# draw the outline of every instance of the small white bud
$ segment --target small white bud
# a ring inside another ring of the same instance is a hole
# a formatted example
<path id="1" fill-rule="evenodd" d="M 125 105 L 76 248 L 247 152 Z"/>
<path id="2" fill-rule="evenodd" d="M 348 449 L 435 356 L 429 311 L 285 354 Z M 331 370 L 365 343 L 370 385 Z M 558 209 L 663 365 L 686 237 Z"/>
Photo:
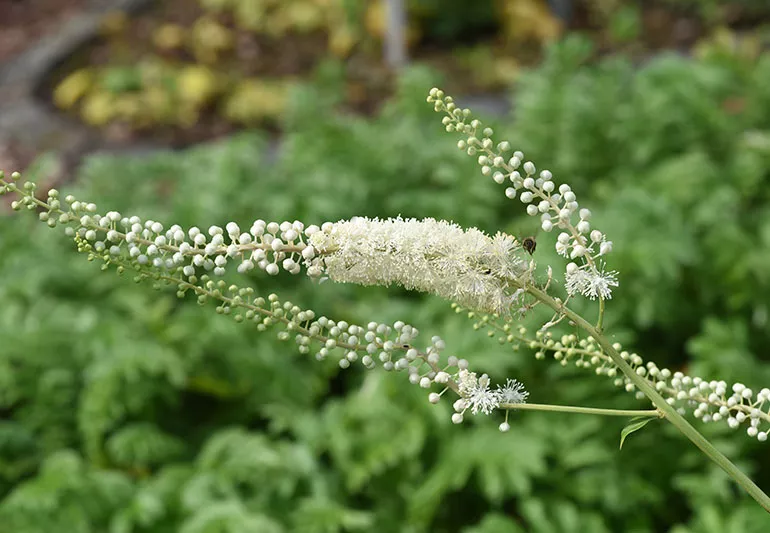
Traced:
<path id="1" fill-rule="evenodd" d="M 574 259 L 575 258 L 584 256 L 586 251 L 585 247 L 581 245 L 575 245 L 570 255 L 570 257 Z"/>
<path id="2" fill-rule="evenodd" d="M 525 162 L 523 167 L 526 173 L 529 175 L 535 174 L 536 170 L 536 169 L 535 165 L 530 161 L 526 161 L 528 162 Z"/>
<path id="3" fill-rule="evenodd" d="M 314 258 L 315 256 L 315 250 L 312 246 L 308 246 L 303 249 L 301 253 L 302 257 L 306 260 L 310 260 Z"/>

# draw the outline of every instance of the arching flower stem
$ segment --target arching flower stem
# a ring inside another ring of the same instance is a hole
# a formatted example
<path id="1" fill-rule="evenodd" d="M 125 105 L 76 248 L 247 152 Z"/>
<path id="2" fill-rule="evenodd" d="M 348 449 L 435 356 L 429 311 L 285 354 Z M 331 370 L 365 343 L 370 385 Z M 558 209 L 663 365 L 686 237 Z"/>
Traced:
<path id="1" fill-rule="evenodd" d="M 621 356 L 601 331 L 587 321 L 581 316 L 537 287 L 529 285 L 525 289 L 528 293 L 555 311 L 563 313 L 580 328 L 593 337 L 617 367 L 639 390 L 643 392 L 664 417 L 692 442 L 707 456 L 749 493 L 766 511 L 770 513 L 770 497 L 684 418 L 674 407 L 668 404 L 663 396 L 657 392 L 653 386 L 633 369 Z"/>

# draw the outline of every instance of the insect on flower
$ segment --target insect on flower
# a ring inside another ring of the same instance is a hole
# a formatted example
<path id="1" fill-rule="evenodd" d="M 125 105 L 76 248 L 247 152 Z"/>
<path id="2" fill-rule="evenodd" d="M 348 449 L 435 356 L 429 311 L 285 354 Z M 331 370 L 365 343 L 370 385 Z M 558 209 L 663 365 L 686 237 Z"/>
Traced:
<path id="1" fill-rule="evenodd" d="M 537 243 L 534 236 L 529 236 L 522 239 L 522 246 L 531 256 L 535 252 Z"/>

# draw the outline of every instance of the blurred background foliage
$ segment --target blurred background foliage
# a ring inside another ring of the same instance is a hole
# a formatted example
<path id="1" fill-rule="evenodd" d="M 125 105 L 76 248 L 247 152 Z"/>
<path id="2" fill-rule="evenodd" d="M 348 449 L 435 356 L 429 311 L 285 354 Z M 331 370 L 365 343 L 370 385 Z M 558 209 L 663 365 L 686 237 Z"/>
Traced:
<path id="1" fill-rule="evenodd" d="M 106 273 L 76 254 L 67 239 L 25 215 L 0 224 L 0 529 L 18 533 L 64 531 L 75 533 L 456 532 L 465 533 L 667 531 L 678 533 L 758 533 L 768 531 L 768 516 L 672 428 L 653 422 L 616 450 L 623 421 L 540 413 L 514 413 L 508 434 L 497 432 L 498 417 L 478 417 L 459 427 L 450 424 L 451 401 L 435 406 L 402 375 L 339 366 L 298 354 L 293 346 L 163 291 Z M 621 284 L 608 308 L 607 327 L 616 340 L 663 367 L 759 387 L 770 384 L 768 309 L 770 293 L 770 54 L 762 52 L 761 35 L 737 36 L 724 30 L 701 42 L 690 58 L 674 52 L 640 60 L 633 50 L 596 59 L 602 42 L 571 34 L 548 48 L 539 66 L 522 71 L 511 91 L 512 114 L 481 117 L 536 163 L 572 185 L 616 245 L 609 267 L 619 270 Z M 349 112 L 349 64 L 328 56 L 313 67 L 309 80 L 281 88 L 280 145 L 265 131 L 253 130 L 189 149 L 138 156 L 92 155 L 85 160 L 67 189 L 101 207 L 186 226 L 298 218 L 308 224 L 360 215 L 434 217 L 522 237 L 533 233 L 533 223 L 454 144 L 425 100 L 428 88 L 445 83 L 436 70 L 417 65 L 401 73 L 387 101 L 368 117 Z M 512 376 L 526 383 L 532 402 L 630 408 L 646 407 L 602 377 L 535 358 L 472 329 L 471 322 L 437 298 L 398 290 L 311 283 L 305 278 L 255 276 L 241 281 L 336 319 L 356 322 L 404 320 L 447 341 L 448 349 L 497 381 Z M 720 425 L 697 425 L 765 489 L 770 488 L 770 461 L 764 445 Z M 145 90 L 142 75 L 117 71 L 84 73 L 116 94 Z M 450 16 L 430 28 L 437 43 L 465 31 L 483 31 L 485 13 L 474 13 L 463 26 Z M 540 233 L 535 257 L 540 264 L 561 264 L 553 251 L 554 235 Z M 208 0 L 200 4 L 214 13 L 270 3 Z M 56 157 L 43 155 L 26 174 L 32 179 L 50 174 Z M 423 0 L 409 5 L 420 16 L 430 17 L 439 3 Z M 201 103 L 217 91 L 205 84 L 189 92 Z M 447 13 L 465 13 L 465 2 L 451 2 Z M 201 70 L 191 78 L 220 81 Z"/>
<path id="2" fill-rule="evenodd" d="M 176 140 L 176 145 L 197 142 L 245 127 L 280 129 L 289 89 L 307 79 L 327 59 L 334 58 L 344 65 L 345 82 L 342 88 L 346 108 L 371 115 L 393 94 L 392 69 L 382 60 L 382 47 L 388 30 L 386 0 L 162 0 L 132 18 L 121 12 L 112 12 L 102 18 L 100 35 L 69 56 L 45 80 L 39 91 L 60 110 L 118 141 L 138 136 Z M 522 70 L 539 63 L 544 47 L 562 37 L 566 31 L 577 29 L 591 36 L 601 54 L 620 51 L 641 60 L 664 48 L 690 49 L 701 39 L 718 39 L 726 46 L 739 46 L 757 51 L 769 34 L 763 23 L 770 14 L 770 4 L 748 0 L 661 0 L 654 2 L 618 0 L 405 0 L 407 44 L 411 57 L 446 74 L 460 93 L 501 91 L 517 80 Z M 752 35 L 735 45 L 732 31 L 752 28 Z"/>
<path id="3" fill-rule="evenodd" d="M 371 111 L 392 89 L 387 70 L 380 57 L 387 26 L 386 0 L 165 0 L 134 19 L 118 11 L 103 17 L 101 37 L 72 55 L 49 81 L 53 104 L 93 127 L 147 131 L 160 128 L 200 129 L 202 121 L 215 130 L 241 126 L 277 126 L 286 104 L 286 92 L 328 56 L 346 61 L 346 102 L 355 109 Z M 478 74 L 467 78 L 487 88 L 514 80 L 519 64 L 512 54 L 527 52 L 519 58 L 532 62 L 536 48 L 559 37 L 562 25 L 541 0 L 488 0 L 471 3 L 455 0 L 412 0 L 405 2 L 408 20 L 407 41 L 413 52 L 448 68 L 456 62 L 454 55 L 463 56 L 459 70 Z"/>

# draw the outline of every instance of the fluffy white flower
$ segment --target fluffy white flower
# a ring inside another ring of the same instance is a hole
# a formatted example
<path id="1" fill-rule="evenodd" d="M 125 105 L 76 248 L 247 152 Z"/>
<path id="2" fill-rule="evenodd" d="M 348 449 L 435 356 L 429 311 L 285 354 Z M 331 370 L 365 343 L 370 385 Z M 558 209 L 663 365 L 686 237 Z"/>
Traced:
<path id="1" fill-rule="evenodd" d="M 469 407 L 474 415 L 480 412 L 487 415 L 499 406 L 500 401 L 497 393 L 489 390 L 489 377 L 485 374 L 478 378 L 475 373 L 470 372 L 466 370 L 461 370 L 458 377 L 459 392 L 465 398 L 465 408 Z"/>
<path id="2" fill-rule="evenodd" d="M 578 269 L 567 270 L 565 277 L 565 286 L 569 294 L 573 295 L 578 293 L 593 300 L 597 298 L 608 299 L 612 298 L 612 287 L 618 287 L 617 275 L 617 271 L 605 271 L 597 267 L 595 270 L 589 269 L 588 265 L 585 265 Z"/>
<path id="3" fill-rule="evenodd" d="M 612 291 L 611 287 L 618 287 L 617 275 L 617 271 L 597 271 L 596 273 L 592 273 L 589 277 L 587 289 L 583 294 L 593 300 L 597 298 L 605 299 L 610 299 L 612 296 Z"/>
<path id="4" fill-rule="evenodd" d="M 509 403 L 507 404 L 524 403 L 529 394 L 524 388 L 523 384 L 514 379 L 508 378 L 504 387 L 499 386 L 495 392 L 497 396 L 500 404 Z"/>
<path id="5" fill-rule="evenodd" d="M 458 225 L 443 221 L 394 218 L 383 220 L 357 217 L 347 221 L 341 221 L 330 225 L 310 238 L 310 244 L 324 256 L 325 272 L 331 280 L 367 285 L 384 285 L 397 284 L 409 289 L 433 293 L 475 310 L 506 314 L 512 303 L 511 295 L 527 271 L 527 262 L 522 258 L 523 250 L 515 239 L 500 232 L 492 238 L 475 228 L 464 230 Z"/>

